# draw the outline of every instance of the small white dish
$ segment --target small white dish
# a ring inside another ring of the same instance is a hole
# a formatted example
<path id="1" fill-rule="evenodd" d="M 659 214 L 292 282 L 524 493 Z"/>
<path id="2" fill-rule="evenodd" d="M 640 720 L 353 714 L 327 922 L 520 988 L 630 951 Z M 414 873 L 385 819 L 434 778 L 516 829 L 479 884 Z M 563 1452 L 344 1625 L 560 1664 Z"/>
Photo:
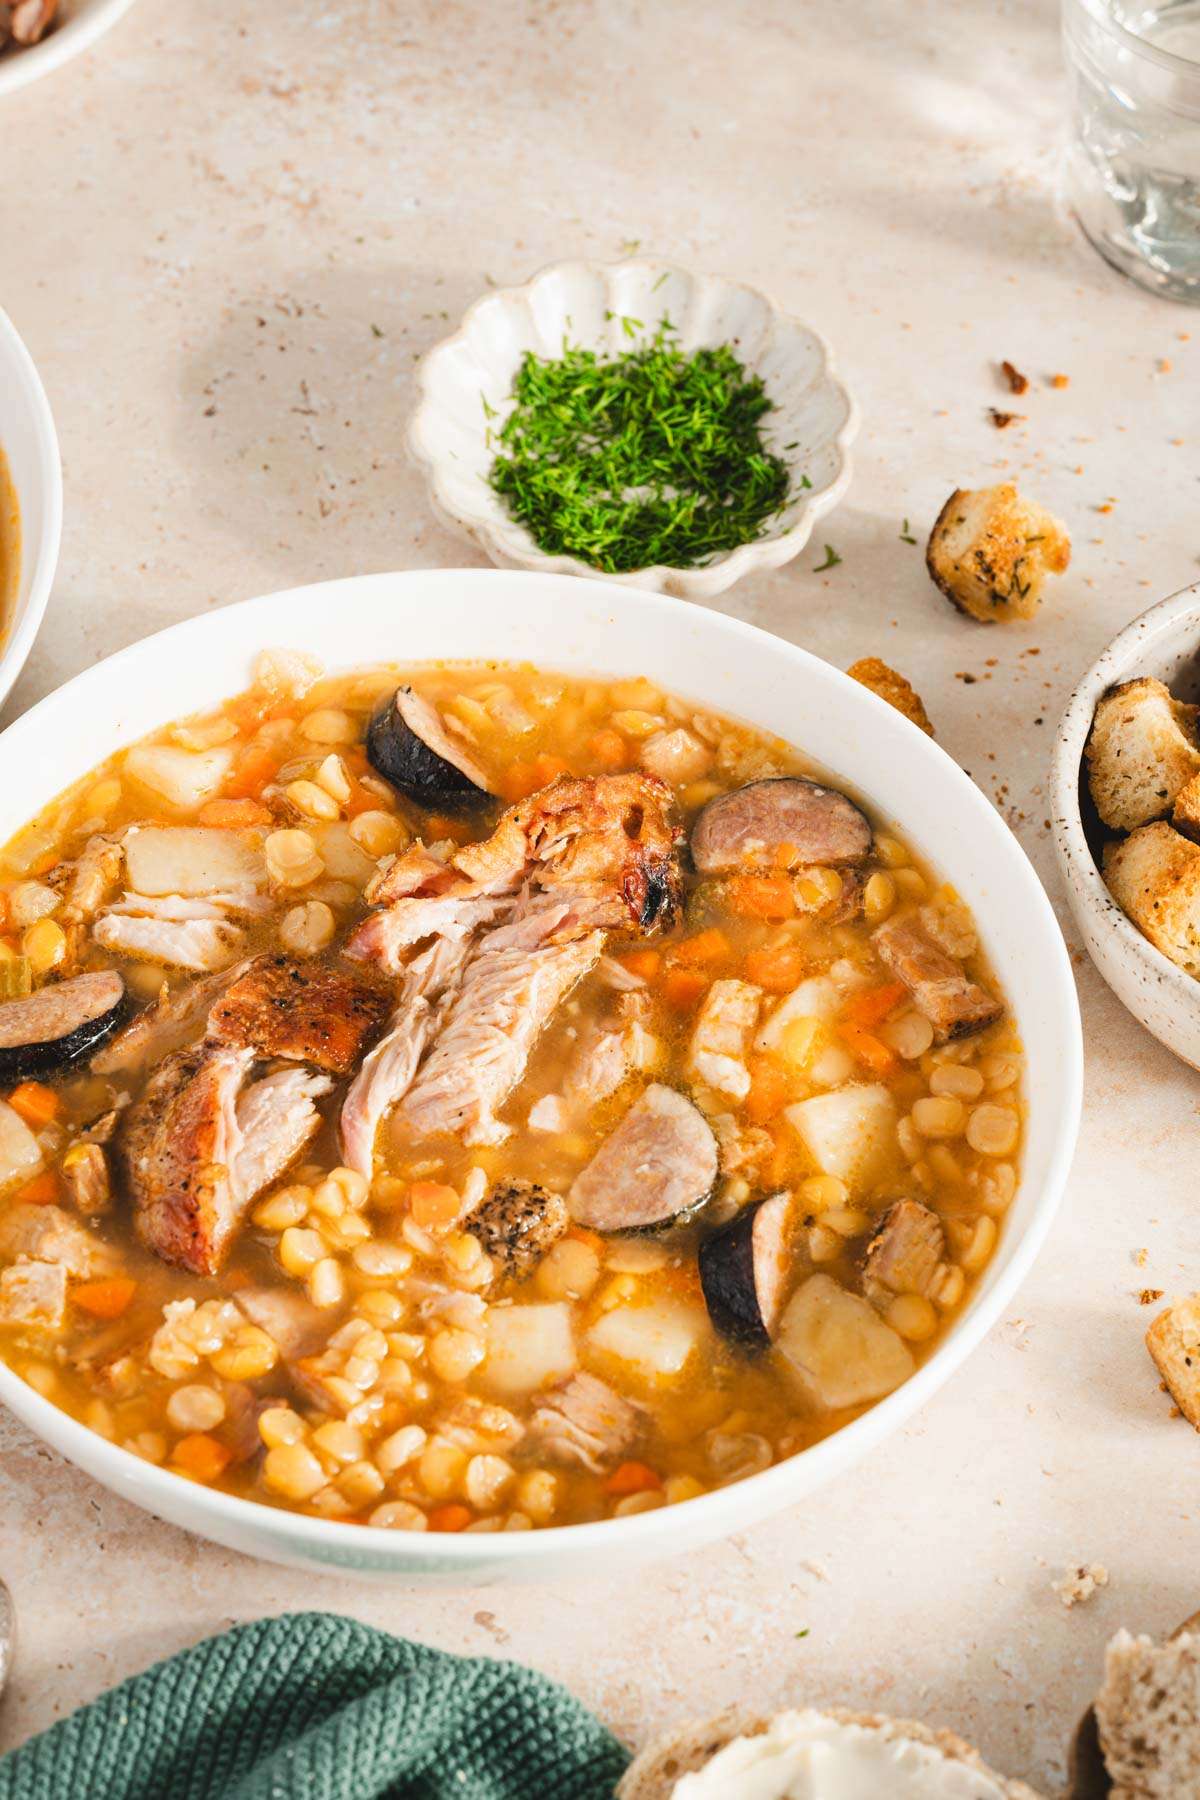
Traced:
<path id="1" fill-rule="evenodd" d="M 0 705 L 6 698 L 29 655 L 46 611 L 58 559 L 63 513 L 61 461 L 53 418 L 37 369 L 10 319 L 0 310 L 0 451 L 5 457 L 19 512 L 19 568 L 16 590 L 8 615 L 0 620 Z"/>
<path id="2" fill-rule="evenodd" d="M 129 9 L 134 0 L 67 0 L 69 11 L 66 17 L 37 44 L 19 48 L 10 48 L 0 54 L 0 98 L 59 68 L 90 47 L 114 25 Z"/>
<path id="3" fill-rule="evenodd" d="M 257 652 L 278 645 L 309 652 L 333 669 L 391 662 L 450 659 L 525 662 L 579 674 L 643 675 L 704 706 L 726 711 L 788 739 L 906 835 L 971 905 L 985 950 L 1021 1028 L 1027 1059 L 1027 1121 L 1020 1184 L 980 1287 L 928 1359 L 904 1385 L 830 1437 L 760 1474 L 676 1506 L 626 1518 L 527 1532 L 449 1535 L 352 1526 L 256 1503 L 191 1482 L 140 1459 L 71 1418 L 0 1363 L 0 1401 L 63 1455 L 125 1498 L 170 1521 L 238 1550 L 295 1566 L 353 1571 L 409 1583 L 473 1584 L 582 1577 L 601 1567 L 612 1578 L 640 1562 L 684 1552 L 805 1499 L 888 1438 L 953 1374 L 1007 1309 L 1046 1237 L 1070 1168 L 1082 1101 L 1082 1042 L 1074 980 L 1062 937 L 1043 888 L 1011 832 L 981 792 L 943 750 L 878 697 L 810 653 L 717 611 L 565 576 L 474 569 L 381 574 L 327 582 L 208 612 L 136 644 L 79 675 L 24 715 L 0 737 L 0 843 L 98 761 L 164 722 L 211 706 L 246 685 Z"/>
<path id="4" fill-rule="evenodd" d="M 836 375 L 829 346 L 816 330 L 779 310 L 764 292 L 718 276 L 697 276 L 664 261 L 637 259 L 614 263 L 566 262 L 547 267 L 523 287 L 491 291 L 467 312 L 458 331 L 427 354 L 417 373 L 419 400 L 407 434 L 410 451 L 427 476 L 433 509 L 447 526 L 475 544 L 497 564 L 597 578 L 692 599 L 711 599 L 753 571 L 781 567 L 804 548 L 817 521 L 836 505 L 852 478 L 849 451 L 860 421 L 855 403 Z M 661 565 L 610 575 L 573 556 L 546 554 L 489 485 L 494 435 L 511 409 L 512 383 L 526 351 L 553 358 L 567 342 L 614 356 L 628 350 L 666 316 L 676 329 L 676 342 L 685 353 L 729 343 L 747 369 L 761 377 L 775 405 L 762 422 L 763 439 L 795 472 L 789 499 L 762 538 L 721 554 L 701 567 L 675 568 Z M 622 321 L 628 319 L 641 325 L 632 340 Z M 802 474 L 812 487 L 798 486 Z"/>
<path id="5" fill-rule="evenodd" d="M 1189 1065 L 1200 1069 L 1200 983 L 1160 952 L 1132 923 L 1108 892 L 1086 830 L 1081 796 L 1083 755 L 1098 700 L 1113 686 L 1140 676 L 1157 677 L 1181 700 L 1200 701 L 1200 586 L 1199 582 L 1162 601 L 1131 622 L 1104 651 L 1075 688 L 1059 726 L 1052 763 L 1052 793 L 1055 845 L 1071 911 L 1090 955 L 1101 975 L 1126 1008 L 1159 1040 Z"/>

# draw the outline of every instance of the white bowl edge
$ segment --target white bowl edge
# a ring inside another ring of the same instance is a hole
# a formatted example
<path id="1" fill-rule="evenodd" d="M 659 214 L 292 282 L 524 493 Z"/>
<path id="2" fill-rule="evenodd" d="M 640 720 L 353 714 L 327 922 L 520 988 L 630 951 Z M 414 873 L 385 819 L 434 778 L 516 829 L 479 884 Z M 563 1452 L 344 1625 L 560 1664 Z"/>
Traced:
<path id="1" fill-rule="evenodd" d="M 60 454 L 55 426 L 46 393 L 30 353 L 8 315 L 0 309 L 0 376 L 8 377 L 10 385 L 0 413 L 0 449 L 7 461 L 20 515 L 20 567 L 11 624 L 0 646 L 0 706 L 4 702 L 30 654 L 46 611 L 57 566 L 63 522 L 63 492 Z"/>

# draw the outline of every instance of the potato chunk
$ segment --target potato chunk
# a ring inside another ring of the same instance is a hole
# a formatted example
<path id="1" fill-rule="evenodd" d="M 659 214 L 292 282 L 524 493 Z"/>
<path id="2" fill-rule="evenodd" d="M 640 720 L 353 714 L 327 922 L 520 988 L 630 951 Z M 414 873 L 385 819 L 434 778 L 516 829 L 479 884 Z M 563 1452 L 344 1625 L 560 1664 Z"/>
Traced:
<path id="1" fill-rule="evenodd" d="M 955 490 L 942 508 L 929 539 L 925 559 L 930 576 L 949 601 L 961 611 L 985 623 L 1035 616 L 1047 573 L 1064 573 L 1071 557 L 1068 528 L 1036 504 L 1023 500 L 1012 482 L 981 490 Z"/>
<path id="2" fill-rule="evenodd" d="M 864 1298 L 845 1289 L 826 1274 L 812 1275 L 797 1291 L 783 1313 L 775 1343 L 796 1372 L 814 1405 L 831 1410 L 862 1404 L 888 1394 L 914 1371 L 914 1360 L 905 1343 Z"/>
<path id="3" fill-rule="evenodd" d="M 1167 816 L 1194 776 L 1200 775 L 1200 749 L 1195 738 L 1200 709 L 1175 701 L 1162 681 L 1144 678 L 1120 684 L 1104 695 L 1097 706 L 1085 753 L 1090 793 L 1103 824 L 1123 832 Z M 1193 808 L 1185 803 L 1185 812 L 1190 819 Z"/>
<path id="4" fill-rule="evenodd" d="M 16 1264 L 0 1272 L 0 1326 L 59 1330 L 66 1316 L 67 1272 L 61 1265 L 35 1261 Z"/>
<path id="5" fill-rule="evenodd" d="M 554 1385 L 575 1373 L 576 1361 L 570 1306 L 562 1302 L 490 1308 L 487 1323 L 488 1353 L 483 1373 L 489 1386 L 499 1393 L 515 1395 Z"/>
<path id="6" fill-rule="evenodd" d="M 1147 1348 L 1173 1399 L 1186 1419 L 1195 1429 L 1200 1430 L 1200 1294 L 1193 1294 L 1171 1305 L 1158 1314 L 1146 1333 Z"/>
<path id="7" fill-rule="evenodd" d="M 785 1108 L 785 1117 L 798 1133 L 820 1170 L 851 1185 L 868 1184 L 896 1139 L 896 1106 L 888 1089 L 881 1084 L 848 1087 L 812 1097 Z"/>

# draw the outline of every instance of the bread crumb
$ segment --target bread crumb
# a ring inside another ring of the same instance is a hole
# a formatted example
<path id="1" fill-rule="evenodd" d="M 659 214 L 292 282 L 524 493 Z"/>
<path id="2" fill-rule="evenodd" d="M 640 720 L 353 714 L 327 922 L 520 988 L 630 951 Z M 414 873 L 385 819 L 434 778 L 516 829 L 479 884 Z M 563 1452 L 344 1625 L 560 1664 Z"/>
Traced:
<path id="1" fill-rule="evenodd" d="M 1157 1288 L 1143 1288 L 1138 1295 L 1140 1304 L 1145 1305 L 1152 1304 L 1162 1298 L 1165 1290 Z"/>
<path id="2" fill-rule="evenodd" d="M 1001 362 L 1001 370 L 1011 392 L 1017 395 L 1025 394 L 1029 387 L 1029 379 L 1017 369 L 1011 361 L 1006 359 Z"/>
<path id="3" fill-rule="evenodd" d="M 1148 1258 L 1148 1251 L 1145 1247 L 1133 1251 L 1133 1261 L 1137 1267 L 1144 1267 Z"/>
<path id="4" fill-rule="evenodd" d="M 1065 389 L 1069 384 L 1069 377 L 1062 373 L 1056 373 L 1051 376 L 1050 381 L 1050 386 L 1055 389 Z"/>
<path id="5" fill-rule="evenodd" d="M 906 677 L 877 657 L 869 657 L 857 660 L 846 670 L 850 677 L 876 694 L 931 737 L 935 734 L 922 700 Z"/>
<path id="6" fill-rule="evenodd" d="M 1067 1567 L 1062 1577 L 1049 1584 L 1064 1606 L 1069 1609 L 1090 1600 L 1097 1590 L 1108 1585 L 1109 1577 L 1107 1569 L 1098 1563 L 1082 1564 Z"/>
<path id="7" fill-rule="evenodd" d="M 1001 430 L 1006 429 L 1016 422 L 1024 420 L 1025 416 L 1012 412 L 990 407 L 988 411 L 991 422 L 996 428 Z"/>

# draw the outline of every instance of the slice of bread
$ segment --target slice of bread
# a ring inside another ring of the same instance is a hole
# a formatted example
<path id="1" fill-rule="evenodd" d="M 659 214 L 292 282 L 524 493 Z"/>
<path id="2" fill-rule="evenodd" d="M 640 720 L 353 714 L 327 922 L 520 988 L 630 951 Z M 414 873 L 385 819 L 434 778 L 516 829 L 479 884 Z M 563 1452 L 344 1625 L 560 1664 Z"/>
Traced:
<path id="1" fill-rule="evenodd" d="M 1147 1348 L 1179 1410 L 1193 1427 L 1200 1431 L 1200 1294 L 1194 1294 L 1168 1306 L 1154 1318 L 1146 1334 Z"/>
<path id="2" fill-rule="evenodd" d="M 1193 976 L 1200 976 L 1200 847 L 1161 821 L 1136 828 L 1128 837 L 1107 847 L 1104 856 L 1104 877 L 1111 894 L 1128 917 L 1161 952 Z"/>
<path id="3" fill-rule="evenodd" d="M 685 1775 L 699 1772 L 735 1738 L 759 1736 L 769 1728 L 771 1719 L 732 1707 L 708 1720 L 689 1722 L 649 1746 L 636 1759 L 617 1788 L 615 1800 L 671 1800 L 677 1782 Z M 936 1749 L 949 1764 L 958 1764 L 991 1782 L 1007 1800 L 1042 1800 L 1036 1791 L 1021 1781 L 1007 1778 L 988 1766 L 975 1748 L 950 1730 L 932 1728 L 919 1722 L 838 1707 L 820 1708 L 824 1718 L 878 1732 L 890 1739 L 902 1739 Z"/>
<path id="4" fill-rule="evenodd" d="M 1105 1682 L 1094 1704 L 1103 1756 L 1112 1785 L 1111 1800 L 1181 1800 L 1200 1794 L 1200 1636 L 1186 1630 L 1162 1645 L 1145 1636 L 1134 1637 L 1122 1629 L 1107 1648 Z"/>
<path id="5" fill-rule="evenodd" d="M 1102 823 L 1123 832 L 1165 817 L 1200 769 L 1200 750 L 1195 739 L 1200 708 L 1175 701 L 1164 683 L 1152 678 L 1140 678 L 1115 687 L 1102 697 L 1097 707 L 1085 752 L 1090 792 Z M 1200 821 L 1200 792 L 1189 803 Z"/>
<path id="6" fill-rule="evenodd" d="M 1036 614 L 1047 574 L 1064 572 L 1069 564 L 1071 543 L 1068 528 L 1041 507 L 1022 498 L 1013 482 L 979 490 L 954 490 L 933 526 L 926 550 L 926 567 L 935 584 L 959 610 L 987 624 L 1015 618 L 1028 619 Z"/>
<path id="7" fill-rule="evenodd" d="M 846 671 L 849 676 L 872 691 L 891 705 L 931 737 L 935 736 L 934 729 L 921 699 L 907 678 L 876 656 L 857 660 Z"/>

